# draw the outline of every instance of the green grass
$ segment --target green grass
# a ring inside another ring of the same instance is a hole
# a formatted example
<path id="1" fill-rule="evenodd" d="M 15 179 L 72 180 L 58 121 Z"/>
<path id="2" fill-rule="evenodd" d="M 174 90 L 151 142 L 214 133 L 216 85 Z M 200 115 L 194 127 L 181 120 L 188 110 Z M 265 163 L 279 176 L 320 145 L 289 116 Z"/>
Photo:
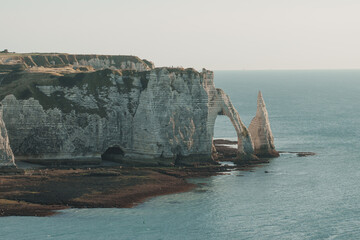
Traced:
<path id="1" fill-rule="evenodd" d="M 149 66 L 150 62 L 146 60 L 144 61 L 139 58 L 135 56 L 127 55 L 107 55 L 85 54 L 77 54 L 55 53 L 0 53 L 0 57 L 4 57 L 8 58 L 15 57 L 21 57 L 25 63 L 29 66 L 43 66 L 47 67 L 51 65 L 50 62 L 55 60 L 55 64 L 73 64 L 82 60 L 88 61 L 92 59 L 97 58 L 101 60 L 109 60 L 112 65 L 120 69 L 121 64 L 128 61 L 135 63 L 142 63 L 145 65 Z"/>
<path id="2" fill-rule="evenodd" d="M 192 68 L 186 68 L 188 69 L 180 68 L 166 68 L 170 73 L 174 73 L 178 75 L 189 75 L 187 76 L 194 75 L 199 75 L 199 72 Z"/>

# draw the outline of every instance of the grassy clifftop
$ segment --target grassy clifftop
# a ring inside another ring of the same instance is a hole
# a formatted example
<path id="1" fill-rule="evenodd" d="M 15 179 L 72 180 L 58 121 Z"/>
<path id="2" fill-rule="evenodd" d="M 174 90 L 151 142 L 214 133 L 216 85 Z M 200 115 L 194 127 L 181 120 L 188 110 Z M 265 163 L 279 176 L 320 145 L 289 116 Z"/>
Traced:
<path id="1" fill-rule="evenodd" d="M 67 114 L 73 110 L 79 113 L 95 113 L 103 117 L 107 116 L 104 107 L 104 97 L 106 98 L 107 92 L 110 88 L 115 89 L 121 96 L 127 96 L 130 100 L 132 92 L 143 91 L 147 88 L 150 77 L 150 72 L 155 72 L 158 74 L 174 74 L 180 77 L 185 78 L 189 81 L 194 78 L 199 77 L 200 73 L 191 68 L 186 69 L 182 68 L 155 68 L 152 63 L 134 56 L 96 55 L 82 55 L 51 53 L 32 53 L 28 54 L 12 53 L 0 53 L 0 102 L 8 95 L 14 95 L 17 99 L 24 100 L 31 98 L 38 100 L 44 109 L 58 108 Z M 86 97 L 90 97 L 96 101 L 97 108 L 88 108 L 80 105 L 72 101 L 65 93 L 74 88 L 79 90 Z"/>
<path id="2" fill-rule="evenodd" d="M 95 65 L 100 67 L 103 65 L 109 67 L 113 67 L 119 69 L 123 69 L 124 63 L 132 63 L 142 65 L 144 69 L 154 69 L 154 64 L 147 60 L 141 60 L 139 57 L 127 55 L 106 55 L 84 54 L 76 54 L 54 53 L 0 53 L 0 63 L 4 64 L 15 63 L 20 63 L 24 64 L 28 67 L 50 67 L 54 66 L 77 65 L 86 65 L 90 63 L 90 65 Z"/>

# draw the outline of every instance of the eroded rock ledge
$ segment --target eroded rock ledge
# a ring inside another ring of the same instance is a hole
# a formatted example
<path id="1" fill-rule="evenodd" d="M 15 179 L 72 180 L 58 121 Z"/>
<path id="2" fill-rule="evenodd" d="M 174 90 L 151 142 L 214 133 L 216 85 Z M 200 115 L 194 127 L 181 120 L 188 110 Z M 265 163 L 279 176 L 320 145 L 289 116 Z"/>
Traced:
<path id="1" fill-rule="evenodd" d="M 155 68 L 151 62 L 130 56 L 79 55 L 59 54 L 0 54 L 0 99 L 3 106 L 3 119 L 6 125 L 12 149 L 16 159 L 47 164 L 98 163 L 103 158 L 115 161 L 158 166 L 163 165 L 185 164 L 211 162 L 212 144 L 215 120 L 218 115 L 227 115 L 233 124 L 238 136 L 238 159 L 243 160 L 256 159 L 251 133 L 242 122 L 238 113 L 225 93 L 220 89 L 215 89 L 213 72 L 204 69 L 201 73 L 193 69 L 171 68 Z"/>

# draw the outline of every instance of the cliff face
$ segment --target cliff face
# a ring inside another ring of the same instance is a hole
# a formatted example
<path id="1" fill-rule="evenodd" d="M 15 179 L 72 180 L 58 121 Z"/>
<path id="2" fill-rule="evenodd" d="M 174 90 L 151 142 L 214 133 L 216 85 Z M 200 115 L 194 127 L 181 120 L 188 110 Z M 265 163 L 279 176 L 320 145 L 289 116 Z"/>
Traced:
<path id="1" fill-rule="evenodd" d="M 10 147 L 7 131 L 5 124 L 2 118 L 2 107 L 0 104 L 0 170 L 3 168 L 15 167 L 14 156 L 12 151 Z"/>
<path id="2" fill-rule="evenodd" d="M 3 60 L 5 72 L 0 73 L 0 97 L 4 110 L 3 118 L 8 130 L 11 146 L 17 159 L 36 162 L 51 163 L 55 161 L 68 162 L 99 162 L 102 157 L 106 159 L 151 165 L 169 165 L 181 163 L 211 161 L 212 142 L 215 120 L 218 114 L 225 114 L 230 118 L 238 135 L 238 152 L 239 158 L 246 160 L 255 158 L 251 137 L 227 95 L 221 90 L 215 88 L 211 71 L 198 72 L 192 69 L 166 68 L 155 68 L 146 61 L 142 67 L 126 67 L 134 65 L 112 65 L 110 70 L 108 64 L 102 65 L 99 71 L 93 63 L 102 60 L 112 62 L 111 57 L 107 58 L 87 56 L 82 63 L 76 55 L 78 64 L 64 67 L 38 67 L 10 68 L 15 64 L 20 64 L 17 60 Z"/>
<path id="3" fill-rule="evenodd" d="M 270 126 L 270 122 L 268 116 L 268 114 L 265 103 L 262 96 L 262 94 L 259 90 L 257 102 L 257 110 L 256 115 L 251 122 L 249 129 L 254 145 L 255 155 L 262 157 L 278 157 L 279 153 L 275 150 L 274 139 Z"/>

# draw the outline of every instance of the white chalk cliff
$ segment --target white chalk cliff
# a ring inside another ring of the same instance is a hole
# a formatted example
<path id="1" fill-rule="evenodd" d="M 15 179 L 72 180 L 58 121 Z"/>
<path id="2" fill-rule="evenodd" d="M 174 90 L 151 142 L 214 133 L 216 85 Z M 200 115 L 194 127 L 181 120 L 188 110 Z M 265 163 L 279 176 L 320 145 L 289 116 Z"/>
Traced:
<path id="1" fill-rule="evenodd" d="M 256 116 L 252 120 L 249 129 L 254 146 L 254 150 L 256 155 L 260 157 L 276 157 L 280 154 L 275 150 L 274 139 L 271 129 L 267 111 L 265 103 L 263 99 L 261 91 L 260 90 L 258 94 L 257 105 L 257 109 Z"/>
<path id="2" fill-rule="evenodd" d="M 130 163 L 152 165 L 166 165 L 211 162 L 212 144 L 215 120 L 218 115 L 225 115 L 229 117 L 237 133 L 238 139 L 238 160 L 255 160 L 254 145 L 248 130 L 227 95 L 220 89 L 215 89 L 213 72 L 204 69 L 201 73 L 193 69 L 171 68 L 155 68 L 151 62 L 134 57 L 90 55 L 47 54 L 43 56 L 24 55 L 12 57 L 0 57 L 3 64 L 0 64 L 0 100 L 3 105 L 3 119 L 6 125 L 12 149 L 16 159 L 42 163 L 77 163 L 100 162 L 101 158 Z"/>

